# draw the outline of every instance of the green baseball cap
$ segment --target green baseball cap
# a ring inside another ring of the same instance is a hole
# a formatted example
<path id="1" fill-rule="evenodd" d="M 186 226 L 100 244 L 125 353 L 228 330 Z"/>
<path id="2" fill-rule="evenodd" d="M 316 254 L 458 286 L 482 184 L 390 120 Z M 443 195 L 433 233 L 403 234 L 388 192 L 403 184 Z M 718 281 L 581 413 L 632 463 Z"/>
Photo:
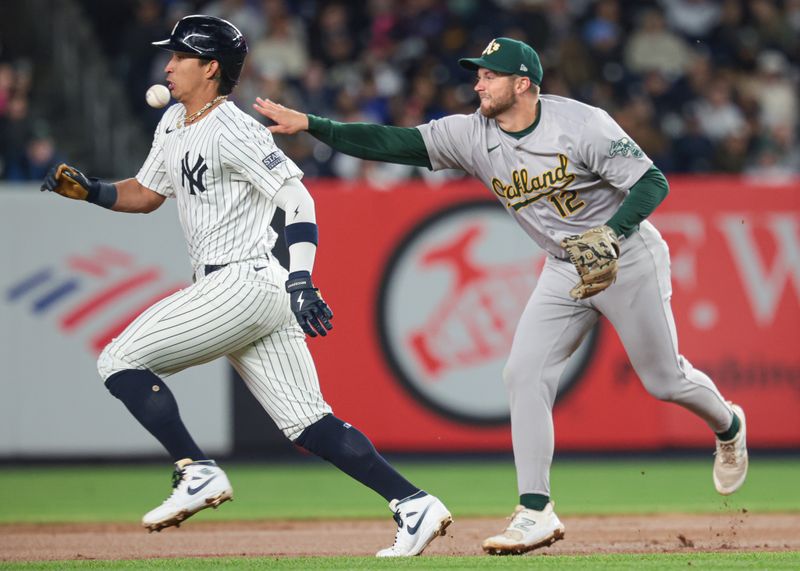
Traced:
<path id="1" fill-rule="evenodd" d="M 509 38 L 500 37 L 492 40 L 478 58 L 463 58 L 459 60 L 459 64 L 466 69 L 475 70 L 482 67 L 494 71 L 519 75 L 527 77 L 536 85 L 540 85 L 542 80 L 543 72 L 539 56 L 533 48 L 523 42 Z"/>

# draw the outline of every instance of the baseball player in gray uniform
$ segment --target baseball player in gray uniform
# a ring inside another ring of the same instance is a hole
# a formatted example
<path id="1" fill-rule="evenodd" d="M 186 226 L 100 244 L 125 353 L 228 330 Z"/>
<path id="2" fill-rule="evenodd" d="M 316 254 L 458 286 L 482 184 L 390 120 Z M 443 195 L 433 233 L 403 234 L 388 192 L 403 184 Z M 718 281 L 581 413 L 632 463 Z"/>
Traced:
<path id="1" fill-rule="evenodd" d="M 474 114 L 448 116 L 414 128 L 339 123 L 292 110 L 258 97 L 254 108 L 275 123 L 270 131 L 289 134 L 304 130 L 337 149 L 362 158 L 422 166 L 434 169 L 458 168 L 481 180 L 523 229 L 548 255 L 543 271 L 519 321 L 503 376 L 510 402 L 512 436 L 520 501 L 505 531 L 484 541 L 483 548 L 489 554 L 518 554 L 551 544 L 564 536 L 565 527 L 554 512 L 549 478 L 554 442 L 552 412 L 560 377 L 568 359 L 602 314 L 614 326 L 641 381 L 653 397 L 680 405 L 696 414 L 716 433 L 717 447 L 712 479 L 721 495 L 735 492 L 744 482 L 748 464 L 744 415 L 741 408 L 725 400 L 711 380 L 679 353 L 671 306 L 670 262 L 667 245 L 647 218 L 668 193 L 667 180 L 635 143 L 605 111 L 568 98 L 540 94 L 542 68 L 538 55 L 528 44 L 508 38 L 497 38 L 476 58 L 460 59 L 461 66 L 477 73 L 475 89 L 480 98 L 480 107 Z"/>
<path id="2" fill-rule="evenodd" d="M 232 498 L 233 491 L 225 472 L 197 446 L 182 422 L 175 399 L 162 379 L 186 368 L 226 356 L 286 437 L 329 462 L 387 499 L 398 527 L 394 544 L 376 554 L 387 557 L 417 555 L 453 521 L 443 502 L 408 482 L 382 458 L 361 431 L 335 417 L 323 397 L 304 334 L 325 336 L 331 328 L 332 313 L 310 279 L 318 241 L 314 202 L 301 181 L 302 171 L 276 147 L 268 130 L 225 99 L 237 82 L 248 49 L 240 31 L 226 20 L 194 14 L 179 21 L 168 39 L 154 44 L 173 53 L 165 69 L 168 87 L 178 103 L 167 109 L 157 128 L 150 152 L 137 176 L 113 184 L 88 178 L 75 168 L 62 163 L 48 175 L 41 188 L 120 212 L 151 212 L 171 196 L 176 199 L 194 273 L 194 284 L 149 307 L 101 352 L 97 367 L 107 387 L 164 446 L 176 462 L 172 495 L 144 516 L 143 525 L 152 532 L 176 525 L 203 508 L 214 507 Z M 270 253 L 277 238 L 269 224 L 277 207 L 286 212 L 286 239 L 291 260 L 288 274 Z"/>

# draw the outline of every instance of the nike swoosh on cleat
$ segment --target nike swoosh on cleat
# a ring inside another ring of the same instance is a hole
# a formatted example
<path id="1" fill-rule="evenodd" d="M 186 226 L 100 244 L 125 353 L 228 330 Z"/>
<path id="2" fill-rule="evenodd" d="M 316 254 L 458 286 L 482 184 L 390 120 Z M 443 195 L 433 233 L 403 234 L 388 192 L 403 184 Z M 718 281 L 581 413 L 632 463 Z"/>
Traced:
<path id="1" fill-rule="evenodd" d="M 187 488 L 187 492 L 189 495 L 193 495 L 204 489 L 207 486 L 218 476 L 215 475 L 208 479 L 202 484 L 194 488 L 190 486 Z"/>
<path id="2" fill-rule="evenodd" d="M 430 508 L 432 504 L 430 504 L 424 509 L 417 522 L 415 526 L 408 525 L 407 530 L 410 535 L 415 535 L 419 528 L 421 523 L 423 520 L 427 512 Z"/>

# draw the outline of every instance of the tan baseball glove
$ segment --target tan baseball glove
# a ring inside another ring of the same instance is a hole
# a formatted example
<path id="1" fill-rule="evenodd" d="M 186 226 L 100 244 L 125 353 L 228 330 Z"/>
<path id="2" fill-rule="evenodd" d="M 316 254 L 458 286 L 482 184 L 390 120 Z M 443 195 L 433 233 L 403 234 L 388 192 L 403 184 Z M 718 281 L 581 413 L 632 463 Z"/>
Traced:
<path id="1" fill-rule="evenodd" d="M 92 179 L 88 179 L 82 172 L 75 168 L 62 163 L 56 167 L 52 167 L 47 174 L 44 182 L 39 189 L 42 191 L 50 191 L 55 192 L 65 197 L 77 200 L 87 200 L 91 202 L 93 187 Z"/>
<path id="2" fill-rule="evenodd" d="M 561 245 L 567 252 L 571 261 L 575 266 L 580 277 L 579 283 L 569 292 L 574 299 L 584 299 L 594 296 L 609 287 L 615 280 L 617 272 L 617 261 L 619 257 L 620 249 L 617 238 L 613 230 L 608 226 L 603 226 L 593 228 L 581 234 L 567 237 L 562 240 Z"/>

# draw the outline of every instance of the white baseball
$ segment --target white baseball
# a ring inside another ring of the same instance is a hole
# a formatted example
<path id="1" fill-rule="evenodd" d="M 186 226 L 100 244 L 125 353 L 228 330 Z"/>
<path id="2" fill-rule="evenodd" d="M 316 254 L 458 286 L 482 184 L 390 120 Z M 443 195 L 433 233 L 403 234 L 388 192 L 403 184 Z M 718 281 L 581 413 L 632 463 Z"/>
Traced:
<path id="1" fill-rule="evenodd" d="M 146 91 L 146 101 L 152 108 L 161 108 L 167 105 L 170 99 L 170 93 L 167 87 L 161 84 L 154 84 Z"/>

